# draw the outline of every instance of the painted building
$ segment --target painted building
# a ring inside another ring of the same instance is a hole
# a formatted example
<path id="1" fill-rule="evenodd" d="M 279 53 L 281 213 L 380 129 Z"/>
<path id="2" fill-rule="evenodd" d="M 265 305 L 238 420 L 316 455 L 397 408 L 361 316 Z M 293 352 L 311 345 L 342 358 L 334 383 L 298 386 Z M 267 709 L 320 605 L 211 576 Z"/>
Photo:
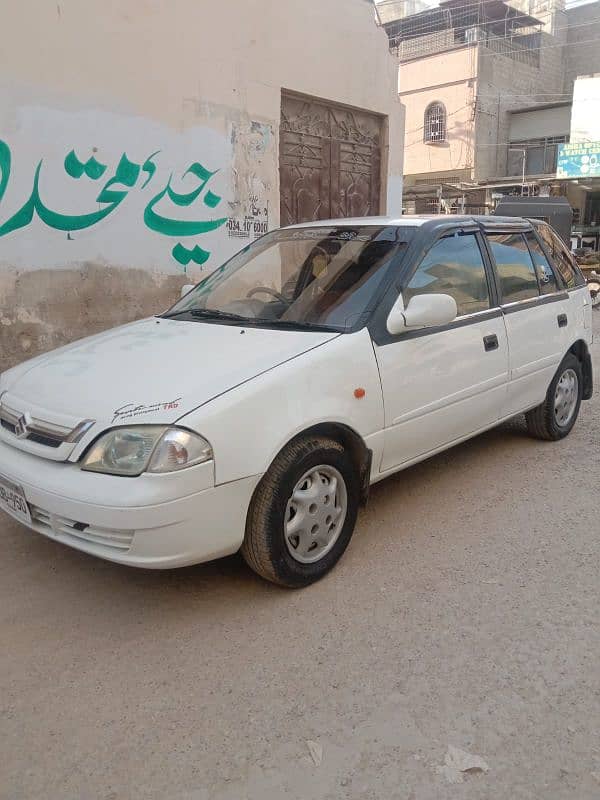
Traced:
<path id="1" fill-rule="evenodd" d="M 567 194 L 567 184 L 557 180 L 556 171 L 559 146 L 569 141 L 571 101 L 574 81 L 585 63 L 585 72 L 600 70 L 600 3 L 596 2 L 566 10 L 564 0 L 445 0 L 435 8 L 385 24 L 392 50 L 400 61 L 400 96 L 406 108 L 405 187 L 405 209 L 438 211 L 463 209 L 486 214 L 503 194 Z"/>
<path id="2" fill-rule="evenodd" d="M 329 216 L 401 211 L 403 112 L 397 93 L 397 63 L 388 51 L 386 35 L 376 25 L 373 4 L 367 0 L 306 0 L 300 7 L 292 0 L 215 3 L 211 0 L 130 0 L 126 3 L 96 3 L 91 0 L 61 0 L 57 3 L 13 2 L 0 54 L 0 369 L 68 341 L 165 308 L 176 299 L 181 285 L 201 278 L 250 241 L 281 223 Z"/>

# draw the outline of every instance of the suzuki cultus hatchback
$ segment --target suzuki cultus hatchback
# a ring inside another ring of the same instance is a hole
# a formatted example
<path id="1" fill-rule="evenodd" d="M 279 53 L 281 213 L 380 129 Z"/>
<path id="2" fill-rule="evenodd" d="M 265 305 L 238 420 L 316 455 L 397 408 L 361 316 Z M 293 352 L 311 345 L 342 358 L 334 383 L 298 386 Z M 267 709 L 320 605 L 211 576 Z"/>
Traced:
<path id="1" fill-rule="evenodd" d="M 330 570 L 346 549 L 371 484 L 523 412 L 532 435 L 560 441 L 574 426 L 582 400 L 592 396 L 590 295 L 582 275 L 561 240 L 543 223 L 512 218 L 443 216 L 351 219 L 318 222 L 277 230 L 256 241 L 193 288 L 170 311 L 83 340 L 21 364 L 0 376 L 0 507 L 33 530 L 91 554 L 136 567 L 171 568 L 214 559 L 240 550 L 250 566 L 265 578 L 290 587 L 306 586 Z"/>

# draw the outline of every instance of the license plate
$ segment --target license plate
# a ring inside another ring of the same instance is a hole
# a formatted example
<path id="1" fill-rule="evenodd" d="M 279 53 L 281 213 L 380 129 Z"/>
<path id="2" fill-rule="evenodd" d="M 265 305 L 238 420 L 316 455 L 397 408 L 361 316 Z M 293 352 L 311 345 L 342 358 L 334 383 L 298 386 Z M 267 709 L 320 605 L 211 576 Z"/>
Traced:
<path id="1" fill-rule="evenodd" d="M 31 516 L 28 504 L 22 487 L 12 483 L 0 475 L 0 509 L 22 522 L 31 523 Z"/>

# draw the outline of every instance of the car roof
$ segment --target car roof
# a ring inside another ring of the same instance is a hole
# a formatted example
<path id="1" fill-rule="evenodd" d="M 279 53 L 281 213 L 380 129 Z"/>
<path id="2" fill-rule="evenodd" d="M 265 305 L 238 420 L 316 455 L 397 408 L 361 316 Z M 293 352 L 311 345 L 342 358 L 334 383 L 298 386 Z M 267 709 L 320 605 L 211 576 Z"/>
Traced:
<path id="1" fill-rule="evenodd" d="M 372 226 L 390 226 L 419 227 L 428 222 L 434 222 L 452 224 L 461 223 L 481 223 L 488 226 L 511 225 L 517 225 L 530 224 L 528 219 L 521 217 L 513 217 L 489 215 L 462 215 L 445 214 L 441 215 L 417 215 L 361 217 L 320 220 L 288 226 L 294 229 L 339 226 L 343 225 L 355 227 Z"/>

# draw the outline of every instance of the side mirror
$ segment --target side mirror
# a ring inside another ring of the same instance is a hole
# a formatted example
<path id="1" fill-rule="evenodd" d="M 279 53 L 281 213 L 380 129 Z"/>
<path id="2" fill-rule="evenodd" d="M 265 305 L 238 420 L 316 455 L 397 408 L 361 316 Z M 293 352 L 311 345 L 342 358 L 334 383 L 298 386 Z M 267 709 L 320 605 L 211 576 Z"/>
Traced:
<path id="1" fill-rule="evenodd" d="M 180 297 L 182 298 L 186 295 L 194 288 L 194 284 L 187 284 L 182 287 Z"/>
<path id="2" fill-rule="evenodd" d="M 450 323 L 457 317 L 458 311 L 455 299 L 448 294 L 420 294 L 412 297 L 405 309 L 401 294 L 390 312 L 387 322 L 387 329 L 392 334 L 399 334 L 408 329 L 434 327 Z"/>

